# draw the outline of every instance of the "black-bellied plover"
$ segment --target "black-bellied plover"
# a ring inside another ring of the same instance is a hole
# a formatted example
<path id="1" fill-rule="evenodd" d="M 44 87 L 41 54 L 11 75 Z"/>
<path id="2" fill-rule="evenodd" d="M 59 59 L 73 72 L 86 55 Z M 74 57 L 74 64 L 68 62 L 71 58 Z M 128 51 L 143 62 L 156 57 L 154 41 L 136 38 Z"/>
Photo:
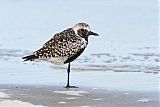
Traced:
<path id="1" fill-rule="evenodd" d="M 42 60 L 44 60 L 50 62 L 54 64 L 64 64 L 68 63 L 67 74 L 68 72 L 68 79 L 67 83 L 66 88 L 77 88 L 74 86 L 70 86 L 69 81 L 70 67 L 70 63 L 78 57 L 84 51 L 87 46 L 88 42 L 88 38 L 91 34 L 92 35 L 98 36 L 98 34 L 91 31 L 89 25 L 85 23 L 79 23 L 77 24 L 71 28 L 68 28 L 68 29 L 56 34 L 47 42 L 43 45 L 43 47 L 36 51 L 31 55 L 23 57 L 24 61 L 33 61 L 37 59 Z"/>

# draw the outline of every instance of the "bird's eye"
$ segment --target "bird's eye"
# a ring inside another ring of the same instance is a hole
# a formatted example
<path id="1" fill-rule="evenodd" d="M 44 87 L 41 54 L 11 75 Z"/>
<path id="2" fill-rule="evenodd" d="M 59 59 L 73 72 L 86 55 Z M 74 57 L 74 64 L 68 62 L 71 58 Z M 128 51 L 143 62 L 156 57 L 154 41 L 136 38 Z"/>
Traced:
<path id="1" fill-rule="evenodd" d="M 81 31 L 84 31 L 84 29 L 81 29 Z"/>

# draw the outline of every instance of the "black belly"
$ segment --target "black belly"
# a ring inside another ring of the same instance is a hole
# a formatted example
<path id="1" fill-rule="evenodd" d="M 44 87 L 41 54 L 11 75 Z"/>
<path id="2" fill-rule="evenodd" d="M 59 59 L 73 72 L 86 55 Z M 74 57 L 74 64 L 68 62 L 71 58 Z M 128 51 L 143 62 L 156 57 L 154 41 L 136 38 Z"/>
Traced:
<path id="1" fill-rule="evenodd" d="M 77 52 L 78 53 L 69 58 L 63 63 L 65 64 L 71 62 L 77 58 L 77 57 L 81 55 L 81 52 L 82 54 L 85 48 L 81 48 L 83 49 L 79 49 L 81 50 Z"/>

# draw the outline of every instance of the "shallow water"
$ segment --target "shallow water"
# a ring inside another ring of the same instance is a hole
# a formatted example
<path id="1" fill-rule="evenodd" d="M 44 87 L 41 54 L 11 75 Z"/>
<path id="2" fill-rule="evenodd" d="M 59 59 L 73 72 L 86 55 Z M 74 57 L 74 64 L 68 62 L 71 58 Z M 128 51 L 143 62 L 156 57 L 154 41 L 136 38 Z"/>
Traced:
<path id="1" fill-rule="evenodd" d="M 45 2 L 41 0 L 8 0 L 4 1 L 0 1 L 0 67 L 0 84 L 41 84 L 52 85 L 50 84 L 64 85 L 65 81 L 65 73 L 64 73 L 66 66 L 62 66 L 48 65 L 44 62 L 39 62 L 23 63 L 21 59 L 22 56 L 30 54 L 35 50 L 41 47 L 43 43 L 50 39 L 54 33 L 64 30 L 65 28 L 73 26 L 75 23 L 83 21 L 89 23 L 94 31 L 101 35 L 98 37 L 89 37 L 89 44 L 83 55 L 76 60 L 72 65 L 73 72 L 78 70 L 78 72 L 73 73 L 73 79 L 75 84 L 82 86 L 88 86 L 83 84 L 90 78 L 94 80 L 99 80 L 99 82 L 95 81 L 95 84 L 90 84 L 90 86 L 110 88 L 113 86 L 109 85 L 104 85 L 109 81 L 113 81 L 110 83 L 117 83 L 114 81 L 119 81 L 126 75 L 127 79 L 138 84 L 138 81 L 141 81 L 139 85 L 142 90 L 149 85 L 154 87 L 154 89 L 145 89 L 148 90 L 156 90 L 158 86 L 158 78 L 157 74 L 160 70 L 160 58 L 158 40 L 159 40 L 158 33 L 158 1 L 154 0 L 136 0 L 132 1 L 124 0 L 120 1 L 116 0 L 84 0 L 73 2 L 73 0 L 63 1 L 64 0 L 58 1 L 46 0 Z M 111 74 L 118 75 L 114 77 L 107 80 L 107 75 Z M 135 76 L 139 80 L 133 81 L 129 77 Z M 117 84 L 117 87 L 113 87 L 116 89 L 123 86 L 123 84 Z M 145 78 L 146 78 L 152 83 L 145 84 Z M 124 75 L 118 72 L 129 72 Z M 83 81 L 79 80 L 81 75 L 84 80 Z M 90 77 L 83 78 L 84 75 Z M 128 83 L 124 84 L 126 88 Z M 130 89 L 132 89 L 134 85 L 132 85 Z M 85 72 L 87 71 L 93 71 L 91 72 Z M 121 76 L 122 78 L 117 78 Z M 140 77 L 136 76 L 140 75 Z"/>

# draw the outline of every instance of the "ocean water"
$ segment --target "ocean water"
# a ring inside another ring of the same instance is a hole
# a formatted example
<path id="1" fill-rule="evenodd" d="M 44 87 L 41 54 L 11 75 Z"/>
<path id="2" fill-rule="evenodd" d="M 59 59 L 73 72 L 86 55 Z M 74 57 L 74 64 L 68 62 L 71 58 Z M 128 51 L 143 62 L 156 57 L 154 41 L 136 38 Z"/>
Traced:
<path id="1" fill-rule="evenodd" d="M 90 37 L 88 46 L 84 53 L 75 61 L 72 64 L 73 75 L 76 75 L 73 81 L 80 77 L 77 75 L 94 75 L 84 78 L 85 81 L 88 78 L 96 78 L 97 72 L 100 76 L 99 79 L 104 78 L 99 81 L 108 81 L 105 77 L 100 75 L 100 74 L 113 72 L 118 75 L 122 72 L 126 73 L 128 75 L 142 75 L 155 83 L 154 87 L 158 86 L 158 74 L 160 70 L 159 62 L 160 62 L 159 46 L 158 23 L 158 1 L 154 0 L 136 0 L 132 1 L 124 0 L 83 0 L 79 1 L 69 0 L 61 0 L 57 1 L 49 0 L 5 0 L 1 0 L 0 3 L 0 84 L 58 84 L 63 85 L 65 82 L 65 71 L 66 65 L 62 66 L 57 66 L 49 64 L 45 62 L 22 62 L 21 57 L 30 54 L 37 49 L 38 49 L 56 33 L 59 32 L 80 22 L 85 22 L 90 24 L 92 30 L 99 33 L 100 37 Z M 102 84 L 98 85 L 90 85 L 93 86 L 100 86 L 109 87 L 102 82 Z M 81 83 L 86 83 L 79 81 L 80 85 L 85 86 Z M 153 83 L 149 84 L 143 84 L 144 86 L 151 85 Z M 145 79 L 141 79 L 143 83 Z"/>

